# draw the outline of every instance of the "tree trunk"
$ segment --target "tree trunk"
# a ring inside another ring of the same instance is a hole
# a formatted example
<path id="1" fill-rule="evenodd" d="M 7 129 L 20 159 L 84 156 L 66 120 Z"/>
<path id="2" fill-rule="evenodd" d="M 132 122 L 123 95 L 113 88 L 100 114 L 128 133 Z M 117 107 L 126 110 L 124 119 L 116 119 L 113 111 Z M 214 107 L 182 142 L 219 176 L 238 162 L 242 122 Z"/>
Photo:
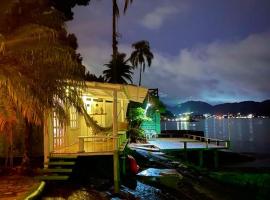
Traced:
<path id="1" fill-rule="evenodd" d="M 114 60 L 116 60 L 117 55 L 118 51 L 117 43 L 118 45 L 117 38 L 116 24 L 117 16 L 117 0 L 112 0 L 113 5 L 113 9 L 112 26 L 112 48 L 113 52 L 112 56 L 113 56 L 113 62 Z M 116 83 L 117 81 L 117 66 L 115 66 L 114 61 L 113 64 L 113 83 Z"/>
<path id="2" fill-rule="evenodd" d="M 10 124 L 9 123 L 6 127 L 6 133 L 7 133 L 5 137 L 5 156 L 6 154 L 5 163 L 5 168 L 13 168 L 13 134 L 12 125 Z"/>
<path id="3" fill-rule="evenodd" d="M 140 67 L 140 71 L 139 82 L 139 86 L 141 86 L 141 81 L 142 69 L 142 64 Z"/>
<path id="4" fill-rule="evenodd" d="M 117 12 L 116 14 L 117 6 L 117 0 L 113 0 L 113 11 L 112 26 L 112 44 L 113 54 L 113 58 L 115 58 L 117 54 L 118 50 L 117 45 L 117 39 L 116 24 Z"/>
<path id="5" fill-rule="evenodd" d="M 24 138 L 24 152 L 22 161 L 21 166 L 23 175 L 24 174 L 29 175 L 31 173 L 30 160 L 30 138 L 32 130 L 32 124 L 30 123 L 25 119 L 25 123 Z"/>

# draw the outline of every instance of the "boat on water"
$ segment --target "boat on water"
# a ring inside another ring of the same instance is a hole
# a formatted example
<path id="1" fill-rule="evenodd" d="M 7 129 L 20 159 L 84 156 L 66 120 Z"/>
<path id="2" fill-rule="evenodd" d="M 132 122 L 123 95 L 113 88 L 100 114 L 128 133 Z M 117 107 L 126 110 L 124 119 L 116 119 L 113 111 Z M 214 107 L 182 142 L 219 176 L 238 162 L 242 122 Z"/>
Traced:
<path id="1" fill-rule="evenodd" d="M 136 143 L 132 143 L 128 145 L 130 147 L 128 148 L 135 149 L 139 149 L 149 151 L 155 152 L 159 152 L 160 150 L 161 149 L 155 146 L 156 145 L 148 144 L 142 144 Z"/>

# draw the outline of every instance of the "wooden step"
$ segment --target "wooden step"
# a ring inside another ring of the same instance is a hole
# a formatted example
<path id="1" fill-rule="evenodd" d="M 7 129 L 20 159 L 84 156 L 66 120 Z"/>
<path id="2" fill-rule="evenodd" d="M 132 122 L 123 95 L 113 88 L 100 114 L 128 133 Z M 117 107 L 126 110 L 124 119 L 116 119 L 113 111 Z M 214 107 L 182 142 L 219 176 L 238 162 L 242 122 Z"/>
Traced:
<path id="1" fill-rule="evenodd" d="M 54 156 L 50 156 L 49 159 L 77 159 L 78 156 L 76 155 L 52 155 Z"/>
<path id="2" fill-rule="evenodd" d="M 69 176 L 61 175 L 62 176 L 58 175 L 43 175 L 45 176 L 40 176 L 36 177 L 37 179 L 47 181 L 64 181 L 69 179 Z"/>
<path id="3" fill-rule="evenodd" d="M 62 166 L 60 165 L 66 166 L 70 166 L 75 165 L 75 162 L 69 161 L 51 161 L 47 163 L 50 167 L 51 165 L 58 166 Z"/>
<path id="4" fill-rule="evenodd" d="M 72 173 L 72 169 L 62 168 L 51 168 L 53 169 L 47 168 L 49 169 L 42 169 L 41 171 L 44 173 Z"/>

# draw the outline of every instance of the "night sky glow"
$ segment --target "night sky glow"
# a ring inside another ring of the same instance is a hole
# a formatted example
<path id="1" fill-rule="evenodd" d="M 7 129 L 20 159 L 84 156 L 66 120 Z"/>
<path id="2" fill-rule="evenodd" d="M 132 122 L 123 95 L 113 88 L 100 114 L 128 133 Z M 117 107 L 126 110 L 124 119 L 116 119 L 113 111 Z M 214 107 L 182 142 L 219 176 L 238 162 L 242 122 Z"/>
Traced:
<path id="1" fill-rule="evenodd" d="M 142 84 L 149 88 L 159 88 L 162 100 L 170 105 L 190 100 L 202 100 L 213 104 L 225 102 L 231 102 L 247 100 L 261 101 L 270 98 L 270 0 L 206 0 L 202 1 L 192 0 L 135 0 L 129 8 L 126 15 L 121 17 L 119 23 L 119 31 L 121 35 L 119 42 L 119 51 L 129 54 L 132 50 L 131 44 L 140 40 L 148 40 L 150 44 L 155 57 L 151 68 L 146 70 L 142 77 Z M 112 53 L 111 44 L 111 26 L 112 16 L 111 0 L 92 0 L 88 7 L 75 7 L 74 12 L 74 20 L 68 23 L 69 30 L 77 35 L 79 46 L 79 53 L 83 55 L 85 65 L 91 73 L 98 75 L 104 70 L 103 64 L 108 62 Z M 134 77 L 134 83 L 138 84 L 138 70 Z M 119 5 L 123 6 L 123 1 L 119 0 Z"/>

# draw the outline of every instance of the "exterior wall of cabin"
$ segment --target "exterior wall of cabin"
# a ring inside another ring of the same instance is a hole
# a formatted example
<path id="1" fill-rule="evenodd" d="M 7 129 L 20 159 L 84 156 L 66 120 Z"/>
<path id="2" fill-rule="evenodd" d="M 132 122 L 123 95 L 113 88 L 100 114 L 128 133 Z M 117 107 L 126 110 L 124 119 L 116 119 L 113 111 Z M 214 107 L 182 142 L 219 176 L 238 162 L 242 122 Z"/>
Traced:
<path id="1" fill-rule="evenodd" d="M 146 132 L 151 131 L 155 131 L 155 133 L 159 134 L 161 133 L 160 124 L 160 114 L 159 112 L 155 112 L 150 116 L 151 120 L 152 121 L 146 121 L 142 123 L 141 128 Z"/>
<path id="2" fill-rule="evenodd" d="M 79 136 L 90 136 L 94 134 L 91 128 L 87 126 L 83 115 L 79 114 L 72 106 L 69 110 L 70 114 L 70 122 L 63 129 L 55 117 L 55 115 L 49 124 L 48 130 L 50 134 L 49 140 L 50 146 L 50 152 L 55 149 L 69 146 L 79 142 Z M 84 100 L 86 109 L 89 115 L 95 120 L 96 120 L 98 125 L 104 127 L 111 127 L 113 122 L 113 101 L 110 99 L 104 99 L 87 96 Z M 117 106 L 118 124 L 119 130 L 126 130 L 127 126 L 124 122 L 126 122 L 126 116 L 127 108 L 129 101 L 127 100 L 118 99 Z M 58 136 L 60 135 L 60 137 L 62 133 L 62 139 Z"/>

